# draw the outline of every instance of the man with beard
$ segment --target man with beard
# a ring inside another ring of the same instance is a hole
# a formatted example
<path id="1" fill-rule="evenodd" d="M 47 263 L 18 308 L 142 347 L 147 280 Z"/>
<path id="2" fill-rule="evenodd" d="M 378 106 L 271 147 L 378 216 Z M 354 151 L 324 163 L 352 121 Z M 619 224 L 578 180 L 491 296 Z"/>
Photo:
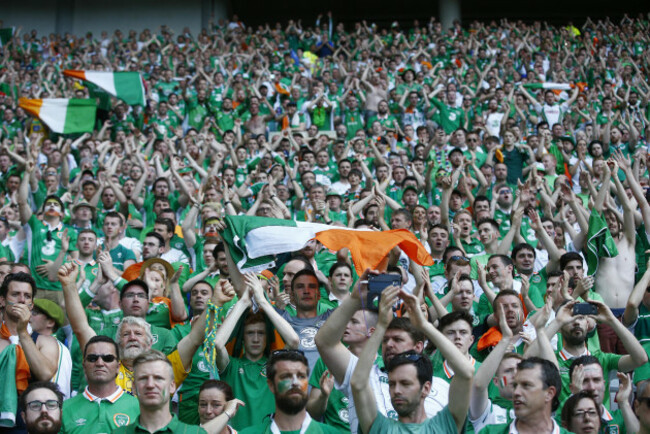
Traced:
<path id="1" fill-rule="evenodd" d="M 115 382 L 120 366 L 118 346 L 110 337 L 102 336 L 95 336 L 89 340 L 84 352 L 83 368 L 88 384 L 83 392 L 64 402 L 62 421 L 62 434 L 83 433 L 89 430 L 96 432 L 109 432 L 118 427 L 127 425 L 138 416 L 137 399 L 127 393 Z"/>
<path id="2" fill-rule="evenodd" d="M 278 350 L 272 354 L 266 366 L 268 387 L 274 395 L 276 411 L 272 417 L 267 418 L 264 423 L 250 427 L 242 431 L 241 434 L 256 434 L 266 432 L 288 432 L 333 433 L 340 433 L 337 429 L 314 421 L 306 410 L 308 399 L 308 387 L 309 373 L 308 362 L 303 353 L 296 350 Z"/>
<path id="3" fill-rule="evenodd" d="M 133 363 L 134 369 L 134 387 L 140 406 L 140 414 L 135 422 L 127 426 L 116 429 L 112 433 L 166 432 L 192 434 L 196 433 L 207 434 L 205 430 L 198 426 L 188 425 L 179 421 L 176 415 L 171 413 L 170 402 L 176 390 L 175 377 L 175 369 L 169 359 L 161 352 L 149 349 L 136 357 Z"/>
<path id="4" fill-rule="evenodd" d="M 614 315 L 611 309 L 601 302 L 590 299 L 589 303 L 597 307 L 597 314 L 590 317 L 598 322 L 607 324 L 612 328 L 622 343 L 628 354 L 624 355 L 609 353 L 598 350 L 590 353 L 587 348 L 588 328 L 588 315 L 575 315 L 573 309 L 577 302 L 571 301 L 562 306 L 558 311 L 555 318 L 546 329 L 547 336 L 552 337 L 559 331 L 562 338 L 562 349 L 556 353 L 562 379 L 562 389 L 559 395 L 561 403 L 571 394 L 569 369 L 574 359 L 589 354 L 596 357 L 608 379 L 610 371 L 628 372 L 648 362 L 648 357 L 644 349 L 634 336 Z M 608 380 L 606 380 L 605 394 L 609 391 Z M 607 403 L 608 395 L 602 400 Z"/>
<path id="5" fill-rule="evenodd" d="M 120 349 L 121 359 L 120 371 L 116 383 L 128 392 L 132 391 L 134 378 L 133 373 L 133 362 L 136 357 L 152 347 L 153 343 L 158 343 L 152 333 L 152 327 L 145 319 L 149 304 L 148 288 L 145 282 L 137 279 L 126 284 L 122 289 L 120 295 L 120 305 L 124 313 L 124 317 L 114 331 L 111 327 L 100 334 L 114 336 Z M 71 326 L 82 348 L 98 333 L 90 327 L 82 305 L 76 291 L 76 282 L 80 268 L 74 263 L 66 263 L 59 269 L 58 276 L 63 288 L 65 299 L 65 304 Z M 176 384 L 180 385 L 191 368 L 193 356 L 203 342 L 205 326 L 205 311 L 197 322 L 193 323 L 192 331 L 180 341 L 174 350 L 172 345 L 168 355 L 169 360 L 173 367 Z M 155 328 L 156 333 L 167 330 Z M 171 341 L 175 340 L 168 334 Z"/>
<path id="6" fill-rule="evenodd" d="M 380 303 L 377 327 L 365 346 L 358 360 L 350 381 L 360 429 L 365 433 L 429 432 L 457 434 L 464 431 L 464 426 L 469 406 L 470 390 L 474 369 L 468 358 L 424 317 L 418 298 L 395 286 L 391 286 L 383 290 Z M 382 341 L 386 342 L 385 334 L 393 318 L 393 304 L 398 300 L 398 295 L 404 301 L 413 327 L 428 338 L 442 355 L 454 373 L 449 385 L 448 396 L 454 398 L 448 400 L 448 405 L 431 417 L 425 412 L 425 399 L 431 391 L 433 368 L 427 357 L 415 351 L 398 352 L 386 361 L 391 404 L 397 414 L 397 421 L 379 413 L 376 396 L 372 389 L 369 379 L 378 348 Z"/>
<path id="7" fill-rule="evenodd" d="M 55 434 L 59 433 L 61 426 L 61 410 L 63 402 L 63 395 L 59 390 L 56 384 L 49 382 L 43 382 L 39 381 L 31 384 L 23 393 L 20 398 L 21 408 L 23 408 L 22 416 L 26 424 L 28 434 Z"/>
<path id="8" fill-rule="evenodd" d="M 505 316 L 505 323 L 512 333 L 513 336 L 518 336 L 518 338 L 513 344 L 516 352 L 523 353 L 524 348 L 523 341 L 519 334 L 523 330 L 524 316 L 523 302 L 519 295 L 516 291 L 509 289 L 503 289 L 495 297 L 492 303 L 492 308 L 495 313 L 490 315 L 486 323 L 491 324 L 493 320 L 495 325 L 489 328 L 472 348 L 472 355 L 478 360 L 482 362 L 487 356 L 497 345 L 502 339 L 503 334 L 501 328 L 503 323 L 500 317 Z"/>

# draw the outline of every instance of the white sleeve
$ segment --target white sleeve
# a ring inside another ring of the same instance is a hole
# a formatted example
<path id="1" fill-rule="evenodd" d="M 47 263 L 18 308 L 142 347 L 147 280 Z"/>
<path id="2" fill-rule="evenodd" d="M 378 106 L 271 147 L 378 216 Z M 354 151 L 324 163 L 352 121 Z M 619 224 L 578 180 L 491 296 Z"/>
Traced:
<path id="1" fill-rule="evenodd" d="M 342 392 L 347 396 L 351 396 L 351 388 L 350 383 L 352 375 L 357 364 L 359 359 L 354 354 L 350 354 L 350 359 L 348 364 L 343 382 L 343 383 L 339 384 L 335 379 L 334 385 L 336 389 Z"/>

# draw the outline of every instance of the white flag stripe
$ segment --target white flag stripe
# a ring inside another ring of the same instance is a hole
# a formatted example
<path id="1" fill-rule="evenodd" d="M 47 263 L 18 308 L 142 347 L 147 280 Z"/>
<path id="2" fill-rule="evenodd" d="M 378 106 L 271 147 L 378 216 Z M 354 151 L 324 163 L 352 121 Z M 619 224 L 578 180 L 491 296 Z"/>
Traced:
<path id="1" fill-rule="evenodd" d="M 292 252 L 301 249 L 320 232 L 334 229 L 351 230 L 362 230 L 336 226 L 332 226 L 323 224 L 295 221 L 296 226 L 264 226 L 250 230 L 246 235 L 245 239 L 248 255 L 252 259 L 281 252 Z"/>
<path id="2" fill-rule="evenodd" d="M 249 258 L 256 258 L 280 252 L 290 252 L 302 249 L 310 239 L 314 238 L 317 231 L 313 228 L 305 227 L 266 226 L 249 231 L 245 239 Z"/>
<path id="3" fill-rule="evenodd" d="M 86 80 L 91 82 L 102 88 L 112 95 L 116 95 L 116 92 L 114 80 L 114 76 L 112 73 L 89 71 L 85 71 Z"/>
<path id="4" fill-rule="evenodd" d="M 40 117 L 53 131 L 61 133 L 64 131 L 68 103 L 68 99 L 60 98 L 54 99 L 44 99 L 39 114 Z"/>

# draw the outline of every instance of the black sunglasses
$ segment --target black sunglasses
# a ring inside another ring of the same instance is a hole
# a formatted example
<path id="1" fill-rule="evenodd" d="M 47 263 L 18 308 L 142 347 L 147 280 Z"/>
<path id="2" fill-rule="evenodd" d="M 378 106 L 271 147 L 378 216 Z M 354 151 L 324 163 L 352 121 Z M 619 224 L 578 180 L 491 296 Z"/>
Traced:
<path id="1" fill-rule="evenodd" d="M 110 354 L 88 354 L 86 357 L 86 361 L 93 363 L 97 362 L 100 358 L 106 363 L 110 363 L 115 361 L 118 358 L 114 355 Z"/>

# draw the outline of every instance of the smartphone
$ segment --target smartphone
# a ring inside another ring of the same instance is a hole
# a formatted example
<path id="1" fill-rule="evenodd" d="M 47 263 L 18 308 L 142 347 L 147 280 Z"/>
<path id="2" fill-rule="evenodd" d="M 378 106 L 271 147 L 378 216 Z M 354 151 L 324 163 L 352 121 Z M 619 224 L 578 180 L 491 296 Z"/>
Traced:
<path id="1" fill-rule="evenodd" d="M 598 311 L 598 307 L 596 305 L 588 303 L 579 303 L 574 305 L 573 310 L 573 315 L 597 315 Z"/>
<path id="2" fill-rule="evenodd" d="M 401 275 L 384 273 L 382 274 L 368 276 L 368 284 L 367 307 L 369 310 L 378 311 L 381 293 L 384 289 L 390 286 L 401 286 Z"/>

